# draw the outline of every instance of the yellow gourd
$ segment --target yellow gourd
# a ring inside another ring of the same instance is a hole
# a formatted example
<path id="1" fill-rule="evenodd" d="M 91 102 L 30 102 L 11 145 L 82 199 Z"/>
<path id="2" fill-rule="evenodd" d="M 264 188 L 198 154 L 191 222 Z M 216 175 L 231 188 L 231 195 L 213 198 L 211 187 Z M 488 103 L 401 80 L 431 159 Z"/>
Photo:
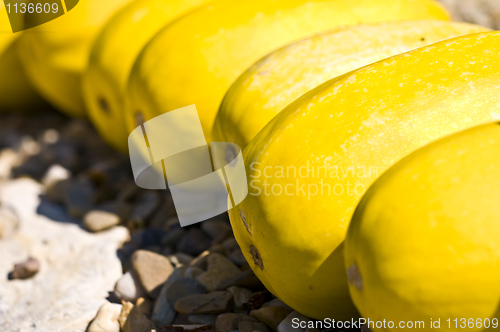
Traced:
<path id="1" fill-rule="evenodd" d="M 355 207 L 366 190 L 385 170 L 410 153 L 436 139 L 476 125 L 500 118 L 500 73 L 498 59 L 500 51 L 500 32 L 486 32 L 447 40 L 383 60 L 326 82 L 304 95 L 288 106 L 266 125 L 243 151 L 250 191 L 246 199 L 229 213 L 236 239 L 252 269 L 269 290 L 297 311 L 314 318 L 348 318 L 353 315 L 354 308 L 348 304 L 349 298 L 342 251 L 342 244 Z"/>
<path id="2" fill-rule="evenodd" d="M 450 38 L 473 33 L 488 31 L 489 29 L 475 25 L 442 21 L 397 21 L 350 27 L 341 30 L 324 33 L 296 42 L 275 51 L 261 59 L 242 74 L 231 87 L 227 93 L 217 114 L 213 131 L 216 140 L 236 143 L 243 149 L 258 132 L 278 113 L 285 107 L 299 97 L 313 88 L 330 79 L 361 67 L 394 55 Z"/>
<path id="3" fill-rule="evenodd" d="M 125 7 L 113 16 L 98 37 L 93 47 L 88 68 L 84 75 L 83 84 L 84 98 L 87 106 L 90 119 L 106 142 L 112 146 L 122 151 L 127 152 L 127 137 L 129 133 L 126 128 L 124 114 L 124 101 L 126 97 L 126 85 L 134 60 L 149 40 L 165 25 L 177 17 L 214 0 L 136 0 Z"/>
<path id="4" fill-rule="evenodd" d="M 474 128 L 437 141 L 411 154 L 392 167 L 369 189 L 357 209 L 350 225 L 345 244 L 346 265 L 350 283 L 350 291 L 354 302 L 364 317 L 372 321 L 371 329 L 375 331 L 397 331 L 403 326 L 417 328 L 417 323 L 422 331 L 436 330 L 457 331 L 490 331 L 499 326 L 500 314 L 498 307 L 500 300 L 500 226 L 500 205 L 497 200 L 500 195 L 500 123 L 493 123 Z M 386 329 L 381 326 L 384 319 Z M 498 105 L 492 111 L 500 110 Z"/>
<path id="5" fill-rule="evenodd" d="M 130 132 L 144 121 L 169 111 L 193 104 L 197 107 L 207 140 L 211 140 L 211 131 L 216 114 L 225 93 L 236 78 L 261 57 L 280 46 L 306 36 L 337 27 L 362 23 L 392 20 L 437 19 L 447 20 L 448 16 L 439 4 L 431 0 L 317 0 L 313 1 L 299 0 L 222 0 L 188 14 L 170 24 L 154 37 L 141 53 L 135 64 L 130 77 L 128 92 L 130 103 L 126 110 L 127 125 Z"/>

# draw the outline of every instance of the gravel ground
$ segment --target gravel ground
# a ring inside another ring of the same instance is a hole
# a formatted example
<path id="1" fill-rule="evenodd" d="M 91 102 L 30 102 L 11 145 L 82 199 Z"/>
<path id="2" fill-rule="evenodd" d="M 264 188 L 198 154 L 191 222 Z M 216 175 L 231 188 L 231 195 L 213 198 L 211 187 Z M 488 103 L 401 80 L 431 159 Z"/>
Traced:
<path id="1" fill-rule="evenodd" d="M 37 213 L 45 215 L 51 223 L 72 225 L 94 239 L 109 235 L 110 229 L 126 228 L 128 235 L 119 241 L 120 235 L 109 237 L 121 243 L 116 252 L 122 267 L 113 290 L 98 303 L 100 309 L 94 321 L 89 323 L 90 317 L 94 317 L 98 307 L 79 308 L 84 321 L 65 330 L 98 332 L 103 331 L 176 331 L 204 331 L 215 330 L 219 332 L 238 330 L 242 332 L 263 331 L 294 331 L 290 320 L 295 317 L 306 319 L 269 293 L 255 276 L 246 262 L 234 238 L 226 215 L 185 228 L 179 226 L 171 196 L 168 191 L 141 190 L 133 181 L 128 157 L 112 150 L 105 145 L 86 121 L 70 119 L 51 110 L 30 117 L 15 115 L 0 115 L 0 191 L 11 183 L 27 177 L 35 180 L 41 184 L 25 184 L 28 188 L 41 187 L 32 191 L 38 200 Z M 0 270 L 11 272 L 1 278 L 33 287 L 30 280 L 36 280 L 44 270 L 55 269 L 54 252 L 34 252 L 27 249 L 32 241 L 22 227 L 23 219 L 0 201 L 0 240 L 18 239 L 17 246 L 7 254 L 20 260 L 15 266 L 8 258 L 0 262 Z M 500 30 L 500 0 L 440 0 L 450 11 L 455 19 L 476 23 Z M 46 329 L 37 326 L 38 322 L 22 323 L 13 319 L 5 298 L 0 295 L 0 326 L 6 331 L 56 331 L 55 325 Z M 54 284 L 55 302 L 76 287 L 65 280 Z M 107 271 L 89 271 L 86 276 L 95 286 Z M 102 249 L 85 259 L 102 261 Z M 73 253 L 68 249 L 55 260 L 64 260 L 66 254 L 71 260 Z M 20 195 L 28 195 L 31 191 L 23 189 Z M 28 304 L 25 311 L 35 310 Z M 105 262 L 110 270 L 113 263 Z M 37 303 L 44 309 L 45 303 Z"/>

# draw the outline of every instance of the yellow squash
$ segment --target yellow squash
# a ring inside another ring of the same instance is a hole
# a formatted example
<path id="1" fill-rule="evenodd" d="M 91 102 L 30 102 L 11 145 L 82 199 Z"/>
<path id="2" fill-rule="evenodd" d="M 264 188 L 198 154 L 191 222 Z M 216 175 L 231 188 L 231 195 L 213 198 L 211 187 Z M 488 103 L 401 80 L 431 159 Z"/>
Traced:
<path id="1" fill-rule="evenodd" d="M 235 79 L 254 62 L 274 49 L 292 41 L 325 30 L 345 25 L 392 20 L 427 19 L 438 19 L 447 20 L 448 16 L 439 4 L 431 0 L 316 0 L 312 1 L 300 0 L 222 0 L 182 17 L 166 27 L 147 45 L 134 65 L 129 84 L 130 105 L 127 109 L 127 124 L 130 131 L 143 121 L 172 110 L 192 104 L 196 104 L 207 139 L 211 140 L 211 131 L 216 114 L 225 93 Z"/>
<path id="2" fill-rule="evenodd" d="M 368 191 L 356 210 L 345 241 L 345 257 L 352 298 L 363 316 L 373 321 L 386 321 L 385 328 L 380 324 L 370 327 L 377 332 L 401 329 L 400 320 L 424 331 L 440 328 L 447 331 L 488 331 L 500 326 L 500 205 L 497 200 L 500 195 L 500 123 L 492 123 L 464 131 L 433 143 L 413 153 L 389 169 Z M 496 112 L 500 111 L 500 104 L 490 109 Z"/>
<path id="3" fill-rule="evenodd" d="M 128 132 L 126 128 L 124 116 L 124 104 L 126 84 L 134 61 L 141 50 L 152 37 L 165 25 L 178 16 L 212 0 L 136 0 L 118 12 L 107 24 L 97 39 L 93 47 L 88 68 L 84 75 L 83 84 L 84 97 L 90 118 L 106 142 L 112 146 L 122 151 L 127 151 L 127 140 Z"/>
<path id="4" fill-rule="evenodd" d="M 86 115 L 81 90 L 81 80 L 83 72 L 87 66 L 91 47 L 98 33 L 111 15 L 131 0 L 86 0 L 80 1 L 77 6 L 62 16 L 51 21 L 28 30 L 20 39 L 19 52 L 23 64 L 31 81 L 40 93 L 44 97 L 60 110 L 70 115 L 82 117 Z M 36 25 L 38 20 L 44 20 L 44 15 L 29 15 L 28 25 Z"/>
<path id="5" fill-rule="evenodd" d="M 43 101 L 30 84 L 23 69 L 17 54 L 17 46 L 19 38 L 22 33 L 12 33 L 6 8 L 3 2 L 0 2 L 0 95 L 0 112 L 7 111 L 11 111 L 20 112 L 33 110 L 37 106 L 44 105 Z"/>
<path id="6" fill-rule="evenodd" d="M 213 135 L 216 140 L 236 143 L 243 149 L 258 132 L 282 109 L 309 90 L 330 79 L 350 71 L 394 55 L 437 42 L 444 39 L 474 33 L 488 31 L 488 29 L 475 25 L 442 21 L 403 21 L 366 25 L 361 25 L 341 30 L 324 33 L 296 42 L 271 53 L 252 66 L 236 80 L 227 93 L 218 112 L 214 125 Z"/>
<path id="7" fill-rule="evenodd" d="M 229 212 L 232 226 L 237 240 L 252 268 L 269 290 L 297 311 L 314 318 L 348 318 L 355 313 L 350 304 L 342 251 L 342 244 L 355 207 L 368 186 L 392 165 L 408 154 L 436 139 L 472 126 L 500 118 L 500 66 L 498 60 L 500 49 L 500 32 L 487 32 L 447 40 L 378 62 L 326 82 L 301 97 L 281 111 L 250 143 L 244 151 L 250 193 L 243 202 Z"/>

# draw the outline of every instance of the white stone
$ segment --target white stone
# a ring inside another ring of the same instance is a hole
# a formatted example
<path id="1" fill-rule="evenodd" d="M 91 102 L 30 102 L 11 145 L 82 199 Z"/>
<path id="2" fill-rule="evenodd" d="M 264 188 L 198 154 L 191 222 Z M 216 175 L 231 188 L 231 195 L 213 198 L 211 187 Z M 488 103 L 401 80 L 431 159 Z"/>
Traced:
<path id="1" fill-rule="evenodd" d="M 45 187 L 49 187 L 53 185 L 57 182 L 68 179 L 71 177 L 71 172 L 62 166 L 57 164 L 54 164 L 48 169 L 42 180 L 42 185 L 43 183 Z"/>
<path id="2" fill-rule="evenodd" d="M 119 316 L 122 308 L 121 304 L 108 303 L 102 305 L 97 314 L 97 315 L 89 327 L 87 332 L 120 332 L 120 325 L 118 321 Z"/>
<path id="3" fill-rule="evenodd" d="M 115 286 L 114 293 L 118 298 L 131 302 L 135 303 L 138 298 L 146 296 L 146 292 L 142 287 L 136 277 L 135 278 L 129 270 L 119 279 Z"/>
<path id="4" fill-rule="evenodd" d="M 20 179 L 5 183 L 0 183 L 0 201 L 13 207 L 19 217 L 20 225 L 18 232 L 11 238 L 0 240 L 0 331 L 47 332 L 61 331 L 84 332 L 91 320 L 95 317 L 98 310 L 106 301 L 116 282 L 122 275 L 121 263 L 115 251 L 130 237 L 128 231 L 123 227 L 116 227 L 110 230 L 95 234 L 88 233 L 75 224 L 55 221 L 36 213 L 40 203 L 41 184 L 29 179 Z M 12 269 L 15 263 L 25 260 L 29 255 L 38 259 L 41 265 L 40 270 L 32 279 L 7 281 L 7 275 Z"/>

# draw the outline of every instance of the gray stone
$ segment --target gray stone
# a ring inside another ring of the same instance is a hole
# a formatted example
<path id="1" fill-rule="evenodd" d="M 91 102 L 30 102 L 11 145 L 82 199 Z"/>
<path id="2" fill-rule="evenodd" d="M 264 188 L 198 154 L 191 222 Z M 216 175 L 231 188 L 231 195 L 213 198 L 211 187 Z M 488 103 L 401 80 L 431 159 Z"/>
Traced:
<path id="1" fill-rule="evenodd" d="M 201 227 L 202 231 L 206 234 L 212 239 L 217 239 L 222 237 L 231 234 L 231 227 L 227 222 L 220 220 L 208 220 L 201 223 Z"/>
<path id="2" fill-rule="evenodd" d="M 264 303 L 261 307 L 282 307 L 288 310 L 292 311 L 293 309 L 277 298 L 270 301 Z"/>
<path id="3" fill-rule="evenodd" d="M 118 215 L 109 212 L 96 210 L 91 210 L 84 215 L 83 219 L 85 228 L 92 232 L 98 232 L 109 228 L 117 225 L 120 223 L 120 219 Z"/>
<path id="4" fill-rule="evenodd" d="M 149 332 L 155 328 L 155 324 L 154 324 L 130 302 L 126 302 L 122 307 L 122 309 L 118 319 L 122 332 Z"/>
<path id="5" fill-rule="evenodd" d="M 238 324 L 238 330 L 241 332 L 250 332 L 257 331 L 266 332 L 270 332 L 269 328 L 264 324 L 259 322 L 255 322 L 243 321 Z"/>
<path id="6" fill-rule="evenodd" d="M 118 318 L 121 312 L 122 306 L 121 304 L 118 304 L 106 302 L 106 303 L 102 305 L 97 314 L 95 318 L 90 325 L 87 332 L 120 332 L 120 325 L 118 321 Z"/>
<path id="7" fill-rule="evenodd" d="M 189 315 L 188 317 L 188 321 L 193 324 L 210 325 L 211 325 L 215 326 L 218 315 Z"/>
<path id="8" fill-rule="evenodd" d="M 279 324 L 290 314 L 290 310 L 288 310 L 282 307 L 264 307 L 266 308 L 261 308 L 257 310 L 253 310 L 250 312 L 250 316 L 254 317 L 267 326 L 273 331 L 277 331 Z"/>
<path id="9" fill-rule="evenodd" d="M 76 224 L 55 221 L 37 213 L 42 189 L 42 185 L 30 179 L 24 178 L 0 185 L 0 201 L 12 207 L 20 220 L 20 230 L 11 238 L 0 240 L 0 275 L 6 276 L 14 264 L 35 253 L 41 264 L 41 269 L 35 277 L 25 280 L 14 280 L 0 279 L 0 331 L 31 331 L 44 332 L 65 331 L 84 332 L 100 307 L 105 303 L 109 292 L 122 275 L 122 265 L 116 254 L 117 250 L 129 237 L 128 231 L 121 226 L 96 234 L 89 233 L 83 230 Z"/>
<path id="10" fill-rule="evenodd" d="M 74 218 L 81 218 L 89 211 L 93 208 L 94 204 L 94 187 L 87 178 L 81 178 L 74 182 L 69 188 L 66 194 L 65 200 L 65 204 L 69 215 Z"/>
<path id="11" fill-rule="evenodd" d="M 243 304 L 244 303 L 249 299 L 253 292 L 245 288 L 234 286 L 232 286 L 227 288 L 227 292 L 228 291 L 232 293 L 234 298 L 235 308 L 242 308 Z"/>
<path id="12" fill-rule="evenodd" d="M 210 245 L 210 241 L 206 235 L 198 228 L 190 228 L 187 232 L 177 244 L 176 246 L 176 250 L 182 252 L 195 256 L 199 255 L 201 253 L 207 249 Z"/>
<path id="13" fill-rule="evenodd" d="M 170 324 L 174 321 L 176 313 L 173 305 L 168 301 L 167 296 L 167 291 L 172 284 L 179 279 L 183 278 L 186 267 L 183 266 L 176 268 L 167 280 L 163 285 L 161 289 L 160 293 L 156 301 L 153 309 L 153 313 L 151 319 L 155 324 L 157 326 L 165 326 Z"/>
<path id="14" fill-rule="evenodd" d="M 239 248 L 239 247 L 235 238 L 234 237 L 230 237 L 222 242 L 221 244 L 227 254 L 233 251 L 234 249 Z"/>
<path id="15" fill-rule="evenodd" d="M 174 228 L 176 229 L 168 230 L 167 233 L 162 242 L 162 245 L 166 246 L 170 246 L 172 247 L 176 246 L 183 237 L 186 232 L 186 230 L 182 228 Z"/>
<path id="16" fill-rule="evenodd" d="M 238 330 L 239 324 L 242 322 L 247 322 L 258 323 L 258 320 L 245 314 L 225 313 L 218 316 L 216 322 L 215 326 L 216 328 L 216 332 L 227 332 L 231 331 Z"/>
<path id="17" fill-rule="evenodd" d="M 48 201 L 59 204 L 65 204 L 65 199 L 66 201 L 67 194 L 72 185 L 72 180 L 70 179 L 66 179 L 68 180 L 63 180 L 55 182 L 51 187 L 45 188 L 45 195 Z"/>
<path id="18" fill-rule="evenodd" d="M 138 225 L 145 225 L 147 221 L 152 215 L 154 213 L 160 202 L 160 198 L 157 192 L 149 190 L 143 191 L 135 202 L 131 213 L 129 219 L 133 224 Z"/>
<path id="19" fill-rule="evenodd" d="M 237 286 L 247 288 L 253 290 L 257 290 L 265 288 L 258 278 L 255 275 L 251 269 L 248 269 L 241 272 L 237 275 L 229 279 L 222 281 L 217 287 L 218 290 L 224 290 L 231 286 Z"/>
<path id="20" fill-rule="evenodd" d="M 196 267 L 204 271 L 208 270 L 207 269 L 207 262 L 208 256 L 210 253 L 210 251 L 206 250 L 193 259 L 190 264 L 192 267 Z"/>
<path id="21" fill-rule="evenodd" d="M 216 290 L 220 282 L 231 278 L 236 276 L 241 272 L 239 268 L 222 255 L 217 253 L 210 253 L 207 258 L 207 271 L 203 273 L 195 278 L 202 284 L 203 284 L 208 292 Z"/>
<path id="22" fill-rule="evenodd" d="M 304 315 L 303 315 L 296 311 L 292 311 L 278 326 L 277 328 L 277 332 L 297 332 L 298 330 L 303 331 L 305 331 L 305 329 L 297 328 L 293 327 L 293 322 L 298 319 L 299 321 L 308 322 L 312 320 L 312 319 Z"/>
<path id="23" fill-rule="evenodd" d="M 136 302 L 136 306 L 139 310 L 140 312 L 149 317 L 151 314 L 153 307 L 154 304 L 150 298 L 146 296 L 147 297 L 142 297 L 138 298 Z"/>
<path id="24" fill-rule="evenodd" d="M 115 286 L 114 291 L 115 296 L 120 299 L 131 302 L 136 303 L 137 299 L 146 295 L 146 293 L 139 281 L 137 277 L 129 271 L 128 271 L 119 279 Z"/>
<path id="25" fill-rule="evenodd" d="M 175 303 L 175 308 L 179 313 L 186 314 L 216 314 L 225 312 L 233 308 L 234 303 L 233 296 L 230 292 L 213 292 L 208 294 L 192 295 L 182 298 Z"/>
<path id="26" fill-rule="evenodd" d="M 194 258 L 193 256 L 180 252 L 175 253 L 175 254 L 167 256 L 167 257 L 171 262 L 176 267 L 180 265 L 187 265 L 191 263 L 191 262 Z"/>
<path id="27" fill-rule="evenodd" d="M 36 259 L 32 257 L 29 257 L 28 259 L 22 262 L 15 264 L 13 270 L 10 274 L 11 279 L 26 279 L 31 277 L 35 275 L 39 271 L 40 267 L 40 262 Z"/>
<path id="28" fill-rule="evenodd" d="M 240 248 L 237 248 L 235 249 L 227 255 L 227 257 L 230 261 L 239 266 L 243 266 L 248 264 Z"/>
<path id="29" fill-rule="evenodd" d="M 132 267 L 134 272 L 137 276 L 142 286 L 153 299 L 156 299 L 163 284 L 175 269 L 167 258 L 159 254 L 144 250 L 137 250 L 132 256 Z"/>
<path id="30" fill-rule="evenodd" d="M 200 294 L 205 294 L 206 292 L 205 288 L 200 283 L 193 279 L 187 278 L 181 278 L 173 283 L 167 290 L 166 295 L 169 301 L 173 306 L 180 299 L 189 295 Z"/>
<path id="31" fill-rule="evenodd" d="M 218 316 L 216 321 L 215 328 L 216 332 L 227 332 L 235 330 L 238 328 L 238 324 L 237 320 L 239 317 L 239 315 L 234 313 L 224 313 L 219 315 Z"/>
<path id="32" fill-rule="evenodd" d="M 198 276 L 204 272 L 201 268 L 195 266 L 191 266 L 186 269 L 185 276 L 186 278 L 190 278 L 194 279 Z"/>
<path id="33" fill-rule="evenodd" d="M 176 214 L 175 207 L 173 203 L 172 197 L 170 195 L 160 203 L 160 207 L 154 214 L 151 218 L 149 223 L 149 227 L 160 228 L 165 230 L 169 230 L 172 226 L 168 223 L 173 223 L 170 221 Z M 177 221 L 178 224 L 178 220 L 176 217 Z"/>

